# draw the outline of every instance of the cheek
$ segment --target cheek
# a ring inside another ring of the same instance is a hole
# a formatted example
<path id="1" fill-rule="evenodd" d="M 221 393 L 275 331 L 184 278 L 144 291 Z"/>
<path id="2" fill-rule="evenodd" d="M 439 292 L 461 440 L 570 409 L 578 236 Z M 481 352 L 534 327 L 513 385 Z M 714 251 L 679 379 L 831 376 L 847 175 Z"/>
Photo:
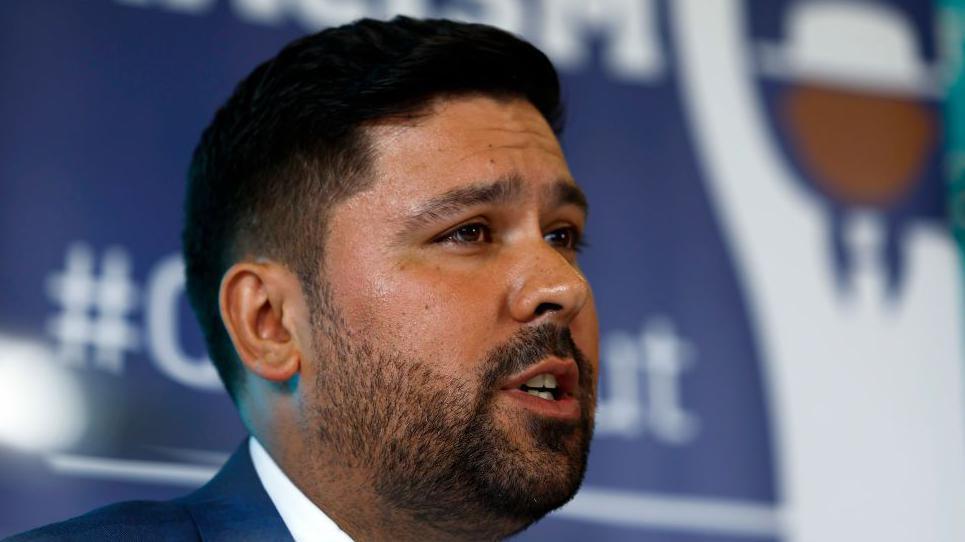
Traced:
<path id="1" fill-rule="evenodd" d="M 466 371 L 481 360 L 492 346 L 500 308 L 499 295 L 491 281 L 487 284 L 475 277 L 436 268 L 401 265 L 369 281 L 357 282 L 348 304 L 354 307 L 347 320 L 365 323 L 364 336 L 378 340 L 382 345 L 409 356 L 416 357 L 439 367 L 440 372 L 465 375 Z"/>

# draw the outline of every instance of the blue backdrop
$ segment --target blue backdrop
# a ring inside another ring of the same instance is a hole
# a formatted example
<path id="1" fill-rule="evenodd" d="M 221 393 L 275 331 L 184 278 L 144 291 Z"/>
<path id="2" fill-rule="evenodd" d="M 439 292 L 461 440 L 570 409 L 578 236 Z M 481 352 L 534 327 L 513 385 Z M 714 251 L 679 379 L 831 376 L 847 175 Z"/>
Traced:
<path id="1" fill-rule="evenodd" d="M 963 414 L 960 278 L 944 218 L 938 39 L 932 7 L 924 1 L 714 0 L 29 0 L 0 3 L 0 340 L 0 536 L 80 513 L 117 499 L 174 497 L 203 482 L 245 434 L 209 364 L 185 297 L 178 239 L 184 172 L 200 132 L 238 79 L 297 35 L 360 17 L 403 13 L 479 20 L 521 33 L 547 52 L 561 70 L 570 113 L 563 148 L 593 207 L 583 265 L 595 291 L 603 325 L 601 405 L 587 480 L 575 501 L 520 537 L 529 540 L 747 541 L 752 540 L 965 540 L 965 426 Z"/>

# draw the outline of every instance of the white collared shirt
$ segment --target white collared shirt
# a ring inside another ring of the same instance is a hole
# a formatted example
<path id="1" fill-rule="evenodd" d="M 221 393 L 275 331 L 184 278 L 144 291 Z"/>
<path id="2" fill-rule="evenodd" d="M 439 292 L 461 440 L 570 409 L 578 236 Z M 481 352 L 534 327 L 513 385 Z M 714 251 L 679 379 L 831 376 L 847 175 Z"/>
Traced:
<path id="1" fill-rule="evenodd" d="M 289 531 L 296 542 L 352 542 L 351 538 L 333 521 L 298 489 L 278 466 L 258 441 L 253 436 L 249 438 L 249 449 L 253 464 L 258 477 Z"/>

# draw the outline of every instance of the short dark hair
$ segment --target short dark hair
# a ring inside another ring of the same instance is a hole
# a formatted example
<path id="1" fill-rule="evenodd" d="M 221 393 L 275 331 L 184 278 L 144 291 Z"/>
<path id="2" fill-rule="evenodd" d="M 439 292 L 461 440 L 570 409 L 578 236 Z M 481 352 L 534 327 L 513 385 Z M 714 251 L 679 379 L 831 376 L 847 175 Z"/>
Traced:
<path id="1" fill-rule="evenodd" d="M 203 330 L 208 351 L 232 399 L 237 402 L 242 370 L 220 315 L 218 294 L 223 273 L 235 262 L 253 254 L 274 259 L 289 267 L 298 277 L 307 294 L 316 295 L 327 211 L 336 203 L 367 187 L 373 179 L 367 175 L 371 154 L 364 126 L 380 119 L 420 115 L 434 98 L 473 94 L 526 98 L 542 115 L 557 134 L 562 130 L 562 108 L 558 75 L 547 57 L 532 45 L 504 31 L 489 26 L 441 20 L 418 20 L 400 16 L 388 22 L 364 19 L 295 40 L 241 81 L 204 132 L 195 150 L 188 174 L 183 242 L 188 298 Z"/>

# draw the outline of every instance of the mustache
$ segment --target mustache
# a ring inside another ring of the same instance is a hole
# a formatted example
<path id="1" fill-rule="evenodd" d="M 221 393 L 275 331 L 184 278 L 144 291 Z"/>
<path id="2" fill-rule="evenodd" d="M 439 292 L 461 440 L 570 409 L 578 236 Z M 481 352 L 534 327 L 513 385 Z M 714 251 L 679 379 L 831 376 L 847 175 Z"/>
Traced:
<path id="1" fill-rule="evenodd" d="M 487 385 L 485 389 L 492 389 L 501 380 L 523 371 L 547 357 L 572 358 L 576 363 L 582 384 L 586 382 L 588 367 L 587 358 L 574 342 L 569 328 L 553 323 L 548 322 L 537 326 L 523 328 L 515 334 L 505 343 L 496 347 L 487 355 L 486 372 L 484 379 Z"/>

